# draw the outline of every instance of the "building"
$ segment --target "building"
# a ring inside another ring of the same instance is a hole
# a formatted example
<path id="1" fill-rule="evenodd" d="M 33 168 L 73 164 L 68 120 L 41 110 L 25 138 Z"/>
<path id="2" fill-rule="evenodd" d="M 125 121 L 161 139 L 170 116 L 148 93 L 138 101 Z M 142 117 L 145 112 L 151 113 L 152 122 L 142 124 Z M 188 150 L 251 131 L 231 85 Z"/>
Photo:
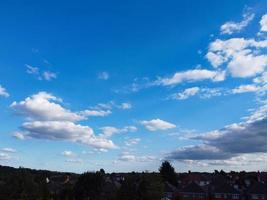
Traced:
<path id="1" fill-rule="evenodd" d="M 242 196 L 240 192 L 238 191 L 233 187 L 227 183 L 225 181 L 224 183 L 220 182 L 221 183 L 214 183 L 211 185 L 210 192 L 211 200 L 241 200 L 242 198 Z"/>
<path id="2" fill-rule="evenodd" d="M 263 183 L 259 182 L 255 182 L 252 186 L 248 191 L 247 193 L 248 199 L 249 200 L 267 200 L 267 185 Z"/>
<path id="3" fill-rule="evenodd" d="M 192 182 L 185 187 L 180 190 L 179 195 L 179 199 L 182 200 L 207 200 L 208 198 L 207 192 L 202 189 L 197 183 L 193 182 Z"/>

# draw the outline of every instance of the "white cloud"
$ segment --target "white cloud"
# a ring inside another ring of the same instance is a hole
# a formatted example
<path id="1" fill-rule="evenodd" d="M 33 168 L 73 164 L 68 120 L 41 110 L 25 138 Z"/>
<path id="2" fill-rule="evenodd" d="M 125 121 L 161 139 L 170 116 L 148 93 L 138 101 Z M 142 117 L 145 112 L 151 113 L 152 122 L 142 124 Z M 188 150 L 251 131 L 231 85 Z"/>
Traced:
<path id="1" fill-rule="evenodd" d="M 111 137 L 113 134 L 121 132 L 119 131 L 121 130 L 115 127 L 110 126 L 106 126 L 106 127 L 99 128 L 102 130 L 102 136 L 105 137 Z"/>
<path id="2" fill-rule="evenodd" d="M 0 160 L 9 160 L 12 158 L 6 153 L 1 153 L 0 151 Z"/>
<path id="3" fill-rule="evenodd" d="M 25 138 L 25 137 L 23 133 L 16 131 L 18 132 L 14 132 L 13 135 L 13 137 L 17 138 L 15 139 L 24 140 Z"/>
<path id="4" fill-rule="evenodd" d="M 156 157 L 152 156 L 139 156 L 131 154 L 128 152 L 123 152 L 118 159 L 118 161 L 129 162 L 151 162 L 157 160 Z"/>
<path id="5" fill-rule="evenodd" d="M 136 145 L 142 140 L 139 138 L 133 138 L 129 139 L 124 142 L 126 146 L 131 146 Z"/>
<path id="6" fill-rule="evenodd" d="M 108 80 L 109 78 L 109 73 L 107 72 L 102 72 L 98 74 L 98 79 L 104 80 Z"/>
<path id="7" fill-rule="evenodd" d="M 153 119 L 148 121 L 145 120 L 140 122 L 146 127 L 144 128 L 148 129 L 150 131 L 164 130 L 171 129 L 176 127 L 177 126 L 173 124 L 162 120 L 160 119 Z"/>
<path id="8" fill-rule="evenodd" d="M 262 75 L 253 79 L 253 82 L 259 84 L 263 84 L 267 83 L 267 72 L 264 72 Z"/>
<path id="9" fill-rule="evenodd" d="M 79 113 L 82 114 L 80 115 L 87 117 L 95 116 L 98 117 L 96 116 L 102 117 L 107 116 L 112 113 L 110 110 L 85 110 Z"/>
<path id="10" fill-rule="evenodd" d="M 213 67 L 217 68 L 222 66 L 222 63 L 226 65 L 227 69 L 233 77 L 242 77 L 242 78 L 254 76 L 264 71 L 267 65 L 267 55 L 263 54 L 261 50 L 267 47 L 267 40 L 257 41 L 253 39 L 236 38 L 232 38 L 227 40 L 223 40 L 217 39 L 209 45 L 209 51 L 206 55 L 206 58 L 209 60 Z"/>
<path id="11" fill-rule="evenodd" d="M 25 67 L 26 65 L 26 71 L 27 73 L 32 75 L 39 80 L 43 80 L 50 81 L 53 79 L 56 79 L 57 77 L 56 73 L 48 71 L 46 71 L 40 72 L 40 69 L 38 67 L 34 67 L 30 65 L 26 64 Z"/>
<path id="12" fill-rule="evenodd" d="M 180 72 L 175 73 L 172 77 L 168 78 L 161 78 L 155 82 L 155 84 L 160 85 L 169 86 L 178 84 L 184 82 L 192 82 L 204 80 L 211 80 L 216 82 L 217 81 L 223 81 L 225 76 L 224 72 L 220 71 L 212 71 L 205 69 L 195 69 L 191 70 Z"/>
<path id="13" fill-rule="evenodd" d="M 114 134 L 119 133 L 134 132 L 138 131 L 136 130 L 138 129 L 134 126 L 126 126 L 122 128 L 118 128 L 111 126 L 106 126 L 99 129 L 102 130 L 102 134 L 100 134 L 100 136 L 105 138 L 110 137 Z"/>
<path id="14" fill-rule="evenodd" d="M 183 100 L 187 99 L 192 96 L 196 95 L 200 90 L 200 88 L 198 87 L 191 87 L 193 88 L 188 88 L 181 92 L 177 93 L 173 95 L 172 96 L 173 99 Z"/>
<path id="15" fill-rule="evenodd" d="M 30 137 L 38 139 L 59 140 L 64 140 L 81 143 L 89 145 L 96 148 L 102 148 L 111 149 L 116 147 L 111 140 L 107 140 L 103 138 L 97 137 L 94 134 L 93 130 L 88 126 L 84 126 L 76 124 L 72 122 L 64 121 L 34 121 L 32 122 L 27 122 L 23 123 L 22 127 L 23 129 L 24 130 L 28 132 L 27 136 Z"/>
<path id="16" fill-rule="evenodd" d="M 67 121 L 78 121 L 84 119 L 84 117 L 76 113 L 70 111 L 64 108 L 59 104 L 58 103 L 62 100 L 46 92 L 40 92 L 38 93 L 33 95 L 20 102 L 16 102 L 16 101 L 11 104 L 11 108 L 15 109 L 18 114 L 26 115 L 28 117 L 32 119 L 42 120 L 46 120 Z"/>
<path id="17" fill-rule="evenodd" d="M 228 34 L 230 35 L 234 33 L 239 32 L 247 26 L 253 19 L 255 15 L 252 13 L 246 13 L 244 14 L 243 15 L 243 20 L 240 22 L 235 22 L 231 21 L 227 22 L 220 27 L 221 34 Z"/>
<path id="18" fill-rule="evenodd" d="M 193 88 L 188 88 L 181 92 L 175 93 L 170 96 L 171 99 L 181 100 L 185 100 L 193 96 L 197 95 L 201 98 L 203 99 L 207 99 L 216 96 L 221 96 L 223 94 L 220 88 L 208 88 L 192 87 Z"/>
<path id="19" fill-rule="evenodd" d="M 69 157 L 73 157 L 77 155 L 71 151 L 67 150 L 63 151 L 61 154 L 64 156 Z"/>
<path id="20" fill-rule="evenodd" d="M 132 107 L 133 106 L 129 103 L 122 103 L 120 107 L 125 110 L 127 109 L 131 109 Z"/>
<path id="21" fill-rule="evenodd" d="M 43 78 L 48 81 L 53 80 L 51 79 L 56 79 L 57 77 L 56 73 L 55 73 L 48 71 L 44 71 L 43 74 Z"/>
<path id="22" fill-rule="evenodd" d="M 254 92 L 259 90 L 257 86 L 252 84 L 248 84 L 250 85 L 241 85 L 238 87 L 233 89 L 232 91 L 234 94 L 241 93 Z"/>
<path id="23" fill-rule="evenodd" d="M 267 14 L 266 14 L 264 15 L 263 15 L 260 21 L 260 25 L 261 25 L 260 31 L 265 32 L 267 32 Z"/>
<path id="24" fill-rule="evenodd" d="M 11 148 L 4 148 L 0 149 L 1 152 L 10 153 L 16 153 L 17 151 L 15 149 Z"/>
<path id="25" fill-rule="evenodd" d="M 44 92 L 40 92 L 33 95 L 20 102 L 13 102 L 11 107 L 16 110 L 16 113 L 21 114 L 25 116 L 27 121 L 23 123 L 21 127 L 24 133 L 17 133 L 13 136 L 20 139 L 31 138 L 53 140 L 62 140 L 80 143 L 88 145 L 97 148 L 109 149 L 116 148 L 112 141 L 95 135 L 91 127 L 78 124 L 75 124 L 75 120 L 76 121 L 87 119 L 79 113 L 72 112 L 64 108 L 59 104 L 62 100 L 56 97 L 51 94 Z"/>
<path id="26" fill-rule="evenodd" d="M 5 88 L 0 85 L 0 96 L 7 97 L 9 97 L 10 96 L 8 92 L 7 92 Z"/>
<path id="27" fill-rule="evenodd" d="M 64 161 L 68 163 L 78 164 L 82 164 L 83 162 L 83 160 L 81 159 L 68 159 Z"/>
<path id="28" fill-rule="evenodd" d="M 34 67 L 30 65 L 26 64 L 25 67 L 26 65 L 26 71 L 28 74 L 39 75 L 39 68 L 38 67 Z"/>
<path id="29" fill-rule="evenodd" d="M 206 58 L 211 62 L 212 66 L 216 68 L 226 61 L 226 59 L 222 56 L 215 54 L 217 53 L 212 52 L 208 52 L 206 55 Z"/>

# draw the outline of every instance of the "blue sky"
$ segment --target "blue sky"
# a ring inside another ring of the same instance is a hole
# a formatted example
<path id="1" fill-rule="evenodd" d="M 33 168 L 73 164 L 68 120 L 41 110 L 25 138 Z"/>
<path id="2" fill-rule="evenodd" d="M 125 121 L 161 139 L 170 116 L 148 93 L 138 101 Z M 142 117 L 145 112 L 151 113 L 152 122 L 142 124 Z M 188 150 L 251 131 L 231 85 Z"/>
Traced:
<path id="1" fill-rule="evenodd" d="M 162 160 L 167 159 L 171 161 L 178 171 L 211 171 L 215 169 L 234 170 L 266 170 L 267 150 L 267 103 L 266 99 L 267 83 L 267 1 L 223 1 L 219 3 L 214 1 L 146 1 L 66 1 L 9 1 L 0 3 L 0 23 L 1 27 L 0 40 L 0 165 L 5 165 L 64 171 L 82 172 L 103 168 L 107 171 L 156 171 Z"/>

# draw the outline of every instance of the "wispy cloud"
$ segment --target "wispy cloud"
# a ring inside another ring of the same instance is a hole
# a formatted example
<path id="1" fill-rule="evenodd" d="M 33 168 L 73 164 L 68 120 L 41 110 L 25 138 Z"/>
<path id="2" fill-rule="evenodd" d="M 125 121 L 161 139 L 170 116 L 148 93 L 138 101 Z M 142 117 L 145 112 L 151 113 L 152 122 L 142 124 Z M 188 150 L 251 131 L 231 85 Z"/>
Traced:
<path id="1" fill-rule="evenodd" d="M 144 125 L 147 130 L 151 131 L 166 130 L 171 129 L 176 127 L 177 126 L 169 122 L 159 119 L 153 119 L 151 120 L 147 120 L 141 121 L 141 124 Z"/>
<path id="2" fill-rule="evenodd" d="M 10 96 L 6 89 L 0 85 L 0 96 L 7 97 L 9 97 Z"/>
<path id="3" fill-rule="evenodd" d="M 226 34 L 231 35 L 231 34 L 239 32 L 245 28 L 253 19 L 255 15 L 256 14 L 249 12 L 247 12 L 243 14 L 243 20 L 239 22 L 237 22 L 231 21 L 227 22 L 220 27 L 221 34 Z"/>
<path id="4" fill-rule="evenodd" d="M 108 80 L 110 76 L 109 77 L 109 73 L 104 71 L 105 72 L 100 72 L 98 75 L 98 79 L 104 80 Z"/>
<path id="5" fill-rule="evenodd" d="M 57 78 L 57 74 L 53 72 L 49 71 L 43 71 L 42 73 L 38 67 L 35 67 L 27 64 L 25 65 L 26 67 L 26 71 L 29 75 L 30 74 L 39 80 L 43 80 L 50 81 Z"/>

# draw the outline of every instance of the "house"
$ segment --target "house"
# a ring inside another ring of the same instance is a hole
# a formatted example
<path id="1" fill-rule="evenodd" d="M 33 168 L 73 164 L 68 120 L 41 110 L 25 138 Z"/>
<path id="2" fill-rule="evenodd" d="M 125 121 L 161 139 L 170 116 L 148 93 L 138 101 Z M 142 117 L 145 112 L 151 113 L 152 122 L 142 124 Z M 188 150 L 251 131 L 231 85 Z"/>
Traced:
<path id="1" fill-rule="evenodd" d="M 192 182 L 185 187 L 183 188 L 179 191 L 179 199 L 182 200 L 207 200 L 208 194 L 207 196 L 207 192 L 202 189 L 197 183 L 193 182 Z"/>
<path id="2" fill-rule="evenodd" d="M 242 196 L 240 192 L 230 185 L 228 183 L 224 182 L 216 182 L 218 183 L 214 183 L 211 185 L 210 192 L 211 200 L 241 200 L 242 198 Z"/>
<path id="3" fill-rule="evenodd" d="M 252 187 L 248 190 L 247 194 L 248 198 L 248 200 L 267 200 L 267 185 L 263 183 L 259 182 L 255 182 L 253 186 L 252 184 Z"/>
<path id="4" fill-rule="evenodd" d="M 183 177 L 181 181 L 182 184 L 185 185 L 190 184 L 188 183 L 194 182 L 198 184 L 198 185 L 202 187 L 203 186 L 205 186 L 209 184 L 210 182 L 210 176 L 209 178 L 208 174 L 204 174 L 191 172 L 190 173 Z"/>
<path id="5" fill-rule="evenodd" d="M 177 188 L 168 182 L 166 182 L 168 181 L 164 182 L 164 187 L 163 198 L 160 199 L 162 200 L 170 200 L 174 199 L 177 192 Z"/>

